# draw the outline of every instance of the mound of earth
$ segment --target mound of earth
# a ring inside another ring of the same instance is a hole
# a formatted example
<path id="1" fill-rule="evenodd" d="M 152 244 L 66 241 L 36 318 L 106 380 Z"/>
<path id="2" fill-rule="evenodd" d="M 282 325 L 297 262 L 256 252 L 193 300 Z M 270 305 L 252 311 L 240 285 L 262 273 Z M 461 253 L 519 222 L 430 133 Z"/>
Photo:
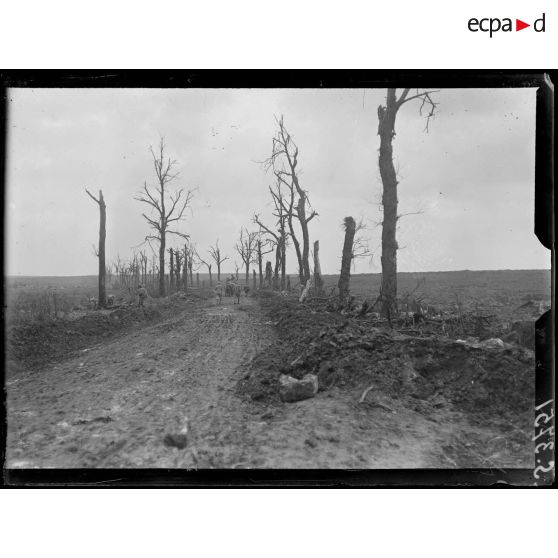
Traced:
<path id="1" fill-rule="evenodd" d="M 20 366 L 35 368 L 71 355 L 76 351 L 91 347 L 128 331 L 132 328 L 160 321 L 184 306 L 189 301 L 174 297 L 166 300 L 152 300 L 150 304 L 142 308 L 135 306 L 126 306 L 112 310 L 103 310 L 93 311 L 73 319 L 63 319 L 12 326 L 8 331 L 7 348 L 8 370 L 15 372 Z"/>
<path id="2" fill-rule="evenodd" d="M 275 325 L 281 342 L 258 354 L 239 386 L 240 390 L 256 400 L 278 400 L 277 382 L 280 374 L 288 374 L 299 379 L 309 373 L 317 374 L 320 381 L 320 391 L 335 385 L 346 389 L 369 388 L 404 402 L 406 406 L 426 414 L 437 408 L 450 408 L 466 413 L 472 421 L 498 420 L 520 425 L 530 424 L 534 401 L 534 352 L 519 346 L 506 344 L 490 348 L 473 346 L 440 336 L 419 337 L 401 334 L 394 330 L 377 328 L 364 318 L 354 318 L 317 308 L 311 309 L 294 301 L 273 299 L 260 302 L 268 318 Z"/>

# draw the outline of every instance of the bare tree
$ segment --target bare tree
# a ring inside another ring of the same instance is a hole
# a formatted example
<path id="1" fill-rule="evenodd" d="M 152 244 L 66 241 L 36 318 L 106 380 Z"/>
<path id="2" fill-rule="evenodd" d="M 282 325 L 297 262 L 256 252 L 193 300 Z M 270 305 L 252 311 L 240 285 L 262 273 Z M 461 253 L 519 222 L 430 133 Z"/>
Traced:
<path id="1" fill-rule="evenodd" d="M 284 192 L 281 188 L 281 183 L 278 179 L 275 188 L 269 187 L 269 189 L 274 205 L 273 215 L 276 219 L 276 230 L 273 230 L 262 222 L 260 215 L 255 214 L 253 218 L 254 223 L 258 224 L 261 230 L 269 235 L 268 240 L 271 246 L 275 246 L 275 263 L 273 285 L 274 290 L 279 287 L 279 271 L 281 271 L 281 290 L 285 290 L 286 264 L 286 250 L 289 234 L 286 229 L 288 215 L 292 215 L 292 205 L 284 198 Z"/>
<path id="2" fill-rule="evenodd" d="M 278 241 L 276 249 L 276 263 L 274 272 L 276 284 L 277 282 L 278 268 L 278 257 L 281 271 L 281 276 L 280 287 L 282 291 L 286 289 L 286 251 L 288 243 L 289 235 L 286 229 L 286 223 L 289 222 L 290 231 L 292 228 L 292 218 L 288 221 L 292 211 L 293 198 L 291 197 L 286 210 L 285 200 L 281 186 L 281 181 L 276 182 L 275 189 L 269 188 L 273 201 L 275 210 L 273 214 L 277 219 Z"/>
<path id="3" fill-rule="evenodd" d="M 298 160 L 299 152 L 298 147 L 284 125 L 284 119 L 282 115 L 281 118 L 276 120 L 278 128 L 276 135 L 272 138 L 272 154 L 264 163 L 265 170 L 272 170 L 278 182 L 286 187 L 288 193 L 286 198 L 280 197 L 299 264 L 299 275 L 301 283 L 306 283 L 311 276 L 309 260 L 310 242 L 308 224 L 318 214 L 311 208 L 307 192 L 301 188 L 299 179 L 300 171 L 298 167 Z M 297 219 L 300 225 L 302 233 L 302 250 L 294 230 L 293 217 Z"/>
<path id="4" fill-rule="evenodd" d="M 208 259 L 207 261 L 201 258 L 198 253 L 197 257 L 200 263 L 206 266 L 208 271 L 210 285 L 212 285 L 212 264 Z"/>
<path id="5" fill-rule="evenodd" d="M 370 258 L 371 262 L 373 255 L 369 247 L 369 239 L 363 231 L 367 231 L 367 227 L 364 221 L 361 219 L 356 223 L 355 230 L 355 235 L 352 248 L 352 261 L 354 266 L 356 260 L 359 259 Z"/>
<path id="6" fill-rule="evenodd" d="M 139 256 L 139 260 L 141 271 L 142 283 L 145 288 L 146 284 L 147 280 L 147 267 L 148 259 L 147 255 L 144 251 L 140 251 Z"/>
<path id="7" fill-rule="evenodd" d="M 150 146 L 150 152 L 153 160 L 153 164 L 157 179 L 157 187 L 150 187 L 144 181 L 144 189 L 134 199 L 150 206 L 153 217 L 143 213 L 143 216 L 155 233 L 146 236 L 145 240 L 155 240 L 159 242 L 159 296 L 165 296 L 165 266 L 166 234 L 173 234 L 187 239 L 188 235 L 169 228 L 173 223 L 177 224 L 184 219 L 184 212 L 191 202 L 193 194 L 191 190 L 177 189 L 173 192 L 169 190 L 169 184 L 178 177 L 178 172 L 174 171 L 177 161 L 165 156 L 165 139 L 161 138 L 157 153 Z"/>
<path id="8" fill-rule="evenodd" d="M 263 288 L 263 257 L 274 250 L 273 242 L 271 238 L 266 238 L 264 234 L 262 228 L 257 234 L 256 241 L 255 256 L 255 260 L 258 266 L 259 288 Z"/>
<path id="9" fill-rule="evenodd" d="M 249 232 L 243 227 L 240 232 L 240 237 L 239 241 L 236 245 L 236 249 L 241 258 L 245 268 L 245 273 L 246 285 L 249 285 L 249 268 L 254 259 L 256 248 L 258 233 L 256 232 Z"/>
<path id="10" fill-rule="evenodd" d="M 343 227 L 345 230 L 345 235 L 342 255 L 341 272 L 338 284 L 339 294 L 339 302 L 341 306 L 345 306 L 349 302 L 350 286 L 350 278 L 351 264 L 354 264 L 356 259 L 369 257 L 373 257 L 368 246 L 368 240 L 361 232 L 367 228 L 362 220 L 357 223 L 353 217 L 346 217 L 343 222 Z"/>
<path id="11" fill-rule="evenodd" d="M 188 244 L 184 244 L 183 255 L 183 285 L 184 291 L 187 291 L 188 283 Z"/>
<path id="12" fill-rule="evenodd" d="M 229 258 L 228 256 L 223 256 L 217 240 L 215 246 L 211 246 L 209 250 L 211 256 L 215 262 L 217 266 L 217 280 L 220 281 L 221 279 L 221 264 Z"/>
<path id="13" fill-rule="evenodd" d="M 314 249 L 313 254 L 314 258 L 314 290 L 316 295 L 319 296 L 323 293 L 323 280 L 321 272 L 321 268 L 319 258 L 319 242 L 318 240 L 314 242 Z"/>
<path id="14" fill-rule="evenodd" d="M 183 256 L 181 250 L 175 248 L 174 252 L 175 258 L 175 274 L 176 278 L 175 283 L 177 291 L 180 290 L 181 284 L 181 278 L 182 260 Z"/>
<path id="15" fill-rule="evenodd" d="M 115 270 L 115 274 L 117 277 L 118 284 L 122 287 L 124 286 L 125 262 L 121 258 L 118 253 L 113 263 L 113 265 Z"/>
<path id="16" fill-rule="evenodd" d="M 342 306 L 347 304 L 349 297 L 350 269 L 353 256 L 353 245 L 356 229 L 356 224 L 354 218 L 349 216 L 344 219 L 345 236 L 342 255 L 341 271 L 338 284 L 339 292 L 339 301 Z"/>
<path id="17" fill-rule="evenodd" d="M 175 269 L 174 260 L 174 250 L 171 248 L 169 248 L 169 287 L 171 292 L 171 294 L 174 288 Z"/>
<path id="18" fill-rule="evenodd" d="M 193 286 L 193 271 L 197 271 L 199 268 L 199 263 L 197 260 L 197 252 L 194 244 L 190 242 L 185 245 L 185 256 L 187 264 L 187 268 L 190 280 L 190 285 Z"/>
<path id="19" fill-rule="evenodd" d="M 99 199 L 96 198 L 85 188 L 86 193 L 98 204 L 100 213 L 99 242 L 98 250 L 96 252 L 98 259 L 98 305 L 101 309 L 106 306 L 106 290 L 105 277 L 106 273 L 105 258 L 106 225 L 106 205 L 103 197 L 102 190 L 99 190 Z"/>
<path id="20" fill-rule="evenodd" d="M 273 273 L 271 261 L 267 261 L 266 263 L 265 272 L 265 283 L 267 288 L 271 288 L 273 286 L 272 283 L 272 279 Z"/>
<path id="21" fill-rule="evenodd" d="M 428 109 L 426 117 L 426 130 L 427 132 L 430 119 L 434 116 L 437 105 L 432 99 L 431 94 L 438 91 L 426 91 L 421 93 L 417 90 L 416 94 L 409 96 L 410 89 L 404 89 L 398 99 L 395 88 L 388 88 L 385 106 L 379 105 L 378 110 L 378 135 L 380 135 L 379 166 L 383 187 L 382 203 L 383 207 L 382 240 L 382 282 L 381 287 L 382 313 L 389 319 L 397 310 L 397 252 L 396 229 L 398 217 L 397 212 L 398 201 L 397 196 L 397 177 L 393 162 L 393 151 L 392 142 L 395 135 L 395 122 L 397 114 L 402 105 L 412 100 L 422 101 L 419 110 L 422 116 L 424 108 Z"/>

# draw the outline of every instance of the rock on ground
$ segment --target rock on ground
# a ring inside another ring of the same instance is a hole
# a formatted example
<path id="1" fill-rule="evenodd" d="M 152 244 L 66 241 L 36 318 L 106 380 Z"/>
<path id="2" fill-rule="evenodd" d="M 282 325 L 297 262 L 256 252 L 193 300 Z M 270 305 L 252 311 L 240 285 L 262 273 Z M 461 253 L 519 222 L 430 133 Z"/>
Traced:
<path id="1" fill-rule="evenodd" d="M 285 402 L 292 402 L 306 399 L 314 397 L 318 391 L 318 379 L 316 375 L 312 374 L 306 374 L 300 381 L 288 375 L 283 374 L 280 378 L 280 397 Z"/>

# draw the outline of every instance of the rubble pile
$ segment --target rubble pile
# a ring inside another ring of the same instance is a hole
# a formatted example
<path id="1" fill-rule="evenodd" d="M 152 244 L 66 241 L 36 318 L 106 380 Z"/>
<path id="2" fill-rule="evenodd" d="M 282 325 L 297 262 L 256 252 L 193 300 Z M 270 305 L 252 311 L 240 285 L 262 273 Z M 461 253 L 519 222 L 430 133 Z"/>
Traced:
<path id="1" fill-rule="evenodd" d="M 281 392 L 280 377 L 301 380 L 311 374 L 317 377 L 319 392 L 335 386 L 360 392 L 372 383 L 379 390 L 394 398 L 408 400 L 410 405 L 425 412 L 437 407 L 453 407 L 472 414 L 480 421 L 485 414 L 498 415 L 513 421 L 532 410 L 534 398 L 534 352 L 517 344 L 508 343 L 499 338 L 480 339 L 476 337 L 454 339 L 438 335 L 415 336 L 383 327 L 375 327 L 370 320 L 348 316 L 315 307 L 311 309 L 295 302 L 270 300 L 263 304 L 268 316 L 272 319 L 281 341 L 259 354 L 252 362 L 241 383 L 241 390 L 249 394 L 255 399 L 279 399 Z"/>

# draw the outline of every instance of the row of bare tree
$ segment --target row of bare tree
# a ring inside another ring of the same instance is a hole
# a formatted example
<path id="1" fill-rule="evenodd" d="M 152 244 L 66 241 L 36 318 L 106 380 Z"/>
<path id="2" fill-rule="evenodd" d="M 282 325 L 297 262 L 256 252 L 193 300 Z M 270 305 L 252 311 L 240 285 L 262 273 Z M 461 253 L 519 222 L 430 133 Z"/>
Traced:
<path id="1" fill-rule="evenodd" d="M 259 213 L 253 214 L 253 222 L 259 230 L 251 232 L 242 226 L 239 239 L 235 247 L 244 267 L 246 284 L 248 284 L 251 264 L 257 265 L 260 288 L 267 282 L 275 289 L 286 289 L 287 248 L 292 245 L 297 258 L 299 282 L 308 291 L 313 276 L 315 289 L 319 294 L 322 289 L 318 241 L 314 245 L 314 274 L 310 267 L 310 241 L 309 224 L 318 215 L 310 203 L 308 192 L 301 185 L 298 147 L 285 125 L 283 116 L 276 118 L 277 129 L 272 139 L 271 155 L 263 161 L 264 169 L 272 174 L 274 182 L 269 188 L 273 207 L 271 223 L 265 223 Z M 177 230 L 193 198 L 193 190 L 172 187 L 179 174 L 176 170 L 177 161 L 165 155 L 165 144 L 162 137 L 157 150 L 150 148 L 157 185 L 149 187 L 146 181 L 142 190 L 134 199 L 148 206 L 151 211 L 142 215 L 152 231 L 143 240 L 150 245 L 153 240 L 158 244 L 159 262 L 151 261 L 149 274 L 147 268 L 148 257 L 143 251 L 123 268 L 120 261 L 116 261 L 114 273 L 121 278 L 140 278 L 145 283 L 157 275 L 159 296 L 165 296 L 167 289 L 165 261 L 168 235 L 180 237 L 185 243 L 183 248 L 169 248 L 169 271 L 168 280 L 170 289 L 187 287 L 196 267 L 205 264 L 212 284 L 213 263 L 217 268 L 217 279 L 221 281 L 221 264 L 230 258 L 223 254 L 217 242 L 208 249 L 209 257 L 202 258 L 186 234 Z M 382 313 L 389 318 L 397 311 L 397 250 L 396 231 L 398 219 L 397 176 L 393 162 L 393 144 L 396 117 L 401 107 L 412 100 L 420 101 L 420 114 L 426 106 L 426 131 L 438 105 L 432 100 L 433 91 L 416 92 L 413 96 L 408 87 L 398 96 L 394 87 L 387 90 L 386 104 L 378 106 L 379 168 L 383 186 L 382 199 L 383 212 L 382 233 L 382 280 L 380 296 Z M 359 227 L 351 216 L 344 220 L 345 234 L 339 290 L 341 303 L 348 298 L 351 263 L 358 254 L 355 244 L 355 234 Z M 95 252 L 99 260 L 99 307 L 106 305 L 105 274 L 106 205 L 101 190 L 97 199 L 86 189 L 87 194 L 98 204 L 100 212 L 99 249 Z M 263 266 L 264 256 L 273 251 L 276 263 L 266 262 L 265 279 Z M 253 270 L 255 285 L 257 271 Z"/>

